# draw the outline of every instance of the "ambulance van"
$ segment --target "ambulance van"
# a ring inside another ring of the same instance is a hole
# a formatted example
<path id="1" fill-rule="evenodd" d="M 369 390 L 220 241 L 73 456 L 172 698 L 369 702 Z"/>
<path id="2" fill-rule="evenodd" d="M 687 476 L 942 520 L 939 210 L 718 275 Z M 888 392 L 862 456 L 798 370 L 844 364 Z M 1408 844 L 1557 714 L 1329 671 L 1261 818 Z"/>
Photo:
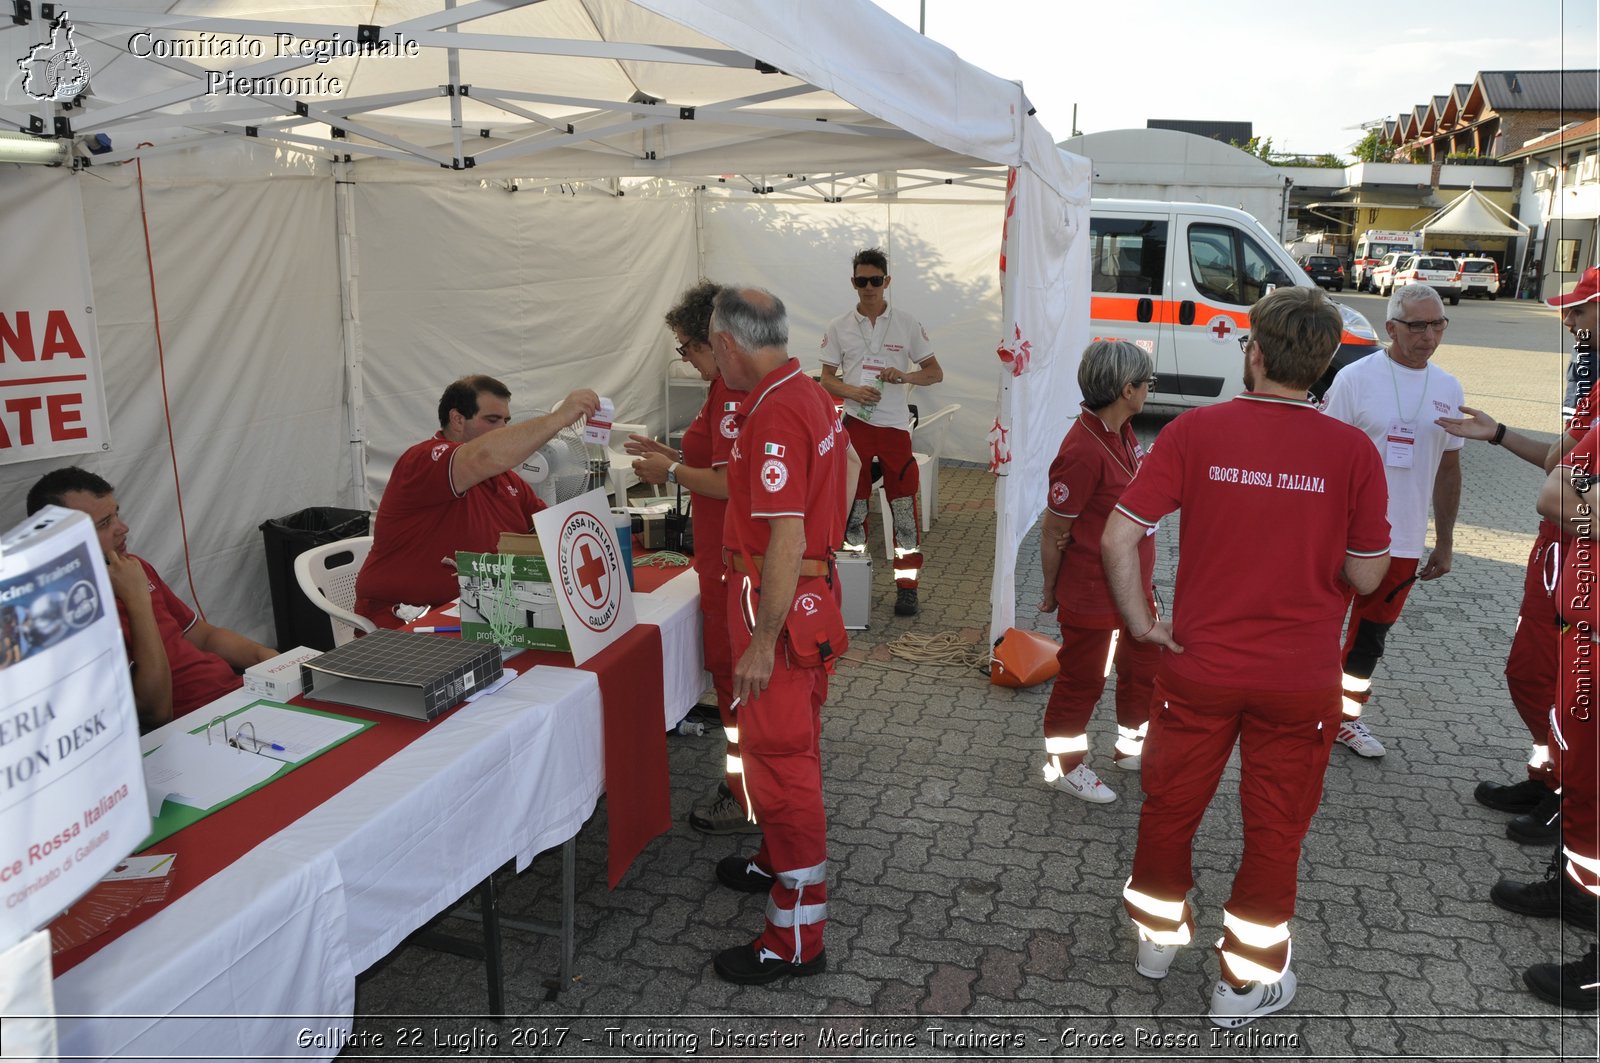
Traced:
<path id="1" fill-rule="evenodd" d="M 1240 336 L 1249 334 L 1249 308 L 1273 287 L 1315 285 L 1252 215 L 1240 210 L 1210 204 L 1098 199 L 1091 202 L 1091 323 L 1093 337 L 1132 340 L 1152 356 L 1157 379 L 1149 400 L 1160 405 L 1197 406 L 1226 401 L 1243 391 Z M 1313 390 L 1320 397 L 1338 369 L 1379 349 L 1378 335 L 1364 316 L 1335 300 L 1344 322 L 1341 343 L 1328 372 Z"/>

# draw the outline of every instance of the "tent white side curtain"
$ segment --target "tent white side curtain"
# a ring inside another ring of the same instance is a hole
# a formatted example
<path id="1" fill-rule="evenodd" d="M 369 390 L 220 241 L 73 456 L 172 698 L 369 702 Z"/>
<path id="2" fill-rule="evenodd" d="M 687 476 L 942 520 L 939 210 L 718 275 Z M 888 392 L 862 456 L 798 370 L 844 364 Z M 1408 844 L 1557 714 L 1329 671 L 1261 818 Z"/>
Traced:
<path id="1" fill-rule="evenodd" d="M 991 643 L 1015 623 L 1018 549 L 1044 505 L 1049 467 L 1081 400 L 1076 377 L 1082 351 L 1089 338 L 1089 231 L 1087 211 L 1091 171 L 1087 160 L 1059 153 L 1047 141 L 1029 149 L 1055 156 L 1071 181 L 1064 196 L 1040 179 L 1033 166 L 1018 168 L 1012 187 L 1017 206 L 1008 210 L 1002 318 L 1004 341 L 1027 364 L 1018 375 L 1002 365 L 998 416 L 991 434 L 992 456 L 997 463 L 995 564 L 991 594 Z"/>

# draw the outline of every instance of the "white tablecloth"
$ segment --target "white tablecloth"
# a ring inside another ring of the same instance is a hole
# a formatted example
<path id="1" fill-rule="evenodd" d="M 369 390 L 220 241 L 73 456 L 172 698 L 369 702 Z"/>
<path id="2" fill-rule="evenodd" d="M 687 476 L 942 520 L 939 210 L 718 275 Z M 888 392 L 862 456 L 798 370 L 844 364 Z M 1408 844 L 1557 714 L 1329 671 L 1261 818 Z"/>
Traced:
<path id="1" fill-rule="evenodd" d="M 601 711 L 597 677 L 578 669 L 539 667 L 471 704 L 205 883 L 55 981 L 61 1054 L 92 1057 L 184 1054 L 201 1057 L 288 1055 L 309 1059 L 336 1055 L 354 1007 L 354 978 L 509 859 L 524 869 L 534 856 L 575 836 L 604 792 Z M 677 724 L 703 691 L 697 581 L 689 571 L 636 601 L 640 620 L 661 627 L 667 728 Z M 226 712 L 256 699 L 240 690 L 205 710 Z M 146 748 L 159 742 L 166 728 L 145 737 Z M 192 728 L 199 715 L 167 726 Z"/>

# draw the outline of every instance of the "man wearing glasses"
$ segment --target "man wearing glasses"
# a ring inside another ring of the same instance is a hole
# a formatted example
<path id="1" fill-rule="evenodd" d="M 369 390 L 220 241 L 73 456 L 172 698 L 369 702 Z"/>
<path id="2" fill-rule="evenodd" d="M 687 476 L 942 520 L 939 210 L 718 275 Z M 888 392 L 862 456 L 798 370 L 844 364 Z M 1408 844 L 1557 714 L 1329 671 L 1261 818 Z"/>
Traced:
<path id="1" fill-rule="evenodd" d="M 917 506 L 920 482 L 911 444 L 908 387 L 938 384 L 944 377 L 924 327 L 908 313 L 890 308 L 885 297 L 890 283 L 886 255 L 878 248 L 867 248 L 853 256 L 851 282 L 857 293 L 857 307 L 829 323 L 822 342 L 822 387 L 844 403 L 845 427 L 862 464 L 846 526 L 845 548 L 859 552 L 866 549 L 873 458 L 878 459 L 894 525 L 896 615 L 911 616 L 918 612 L 918 583 L 923 562 Z"/>
<path id="2" fill-rule="evenodd" d="M 1437 292 L 1424 284 L 1412 284 L 1396 289 L 1388 301 L 1386 327 L 1392 346 L 1349 365 L 1337 375 L 1327 394 L 1326 413 L 1366 432 L 1382 458 L 1388 486 L 1388 518 L 1392 534 L 1388 572 L 1376 590 L 1355 598 L 1344 639 L 1343 716 L 1336 740 L 1364 758 L 1383 757 L 1385 749 L 1361 717 L 1371 694 L 1371 678 L 1384 649 L 1388 632 L 1398 619 L 1413 583 L 1440 578 L 1451 570 L 1453 537 L 1461 489 L 1460 449 L 1463 441 L 1446 433 L 1435 419 L 1457 416 L 1465 394 L 1456 378 L 1429 363 L 1449 324 Z M 1436 529 L 1434 547 L 1423 562 L 1430 500 Z"/>
<path id="3" fill-rule="evenodd" d="M 598 411 L 599 399 L 591 390 L 574 391 L 552 412 L 512 425 L 509 406 L 510 390 L 490 376 L 474 375 L 455 381 L 444 391 L 438 406 L 440 429 L 434 436 L 411 447 L 396 462 L 376 515 L 373 546 L 357 579 L 355 611 L 384 628 L 399 628 L 404 622 L 395 612 L 395 605 L 428 606 L 444 604 L 458 597 L 459 587 L 454 562 L 456 551 L 494 551 L 501 531 L 526 532 L 542 503 L 514 470 L 562 429 Z"/>

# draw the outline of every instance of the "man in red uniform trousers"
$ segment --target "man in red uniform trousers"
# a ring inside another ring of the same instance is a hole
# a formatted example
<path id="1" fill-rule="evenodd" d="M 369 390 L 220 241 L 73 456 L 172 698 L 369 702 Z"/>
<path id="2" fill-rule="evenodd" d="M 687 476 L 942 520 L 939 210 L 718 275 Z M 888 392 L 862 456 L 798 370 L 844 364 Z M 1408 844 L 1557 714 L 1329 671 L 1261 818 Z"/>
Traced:
<path id="1" fill-rule="evenodd" d="M 393 612 L 396 605 L 437 606 L 455 599 L 460 591 L 454 561 L 457 551 L 492 552 L 502 531 L 526 532 L 543 504 L 514 470 L 561 430 L 598 410 L 599 398 L 590 390 L 573 391 L 554 411 L 513 425 L 509 409 L 510 389 L 492 377 L 477 375 L 458 379 L 445 390 L 438 407 L 440 432 L 408 449 L 395 464 L 377 512 L 373 546 L 358 577 L 355 611 L 383 628 L 398 628 L 405 622 Z"/>
<path id="2" fill-rule="evenodd" d="M 277 650 L 201 619 L 176 595 L 147 561 L 127 552 L 128 526 L 122 519 L 112 485 L 94 473 L 75 466 L 49 472 L 32 486 L 25 501 L 28 516 L 51 504 L 85 512 L 93 522 L 105 559 L 128 651 L 132 685 L 141 731 L 147 731 L 203 706 L 243 684 L 238 672 L 277 655 Z"/>
<path id="3" fill-rule="evenodd" d="M 1124 892 L 1125 907 L 1138 929 L 1137 971 L 1149 978 L 1165 978 L 1178 947 L 1192 940 L 1192 841 L 1236 742 L 1240 751 L 1244 852 L 1224 909 L 1220 978 L 1211 996 L 1211 1020 L 1232 1029 L 1286 1006 L 1295 994 L 1288 921 L 1294 910 L 1301 843 L 1321 796 L 1322 782 L 1341 711 L 1341 629 L 1351 593 L 1371 591 L 1388 567 L 1385 473 L 1375 449 L 1359 430 L 1322 415 L 1304 396 L 1329 363 L 1343 331 L 1339 313 L 1318 288 L 1277 289 L 1253 306 L 1245 347 L 1244 394 L 1222 405 L 1186 412 L 1165 428 L 1105 526 L 1100 545 L 1113 596 L 1133 637 L 1164 646 L 1142 771 L 1145 793 L 1133 870 Z M 1158 622 L 1150 609 L 1137 551 L 1141 539 L 1159 519 L 1182 508 L 1174 617 Z"/>
<path id="4" fill-rule="evenodd" d="M 829 654 L 843 651 L 843 633 L 830 554 L 843 537 L 847 438 L 831 398 L 787 354 L 788 326 L 783 302 L 764 290 L 725 288 L 716 298 L 710 336 L 717 363 L 729 387 L 747 392 L 727 473 L 729 499 L 724 538 L 729 567 L 729 629 L 735 661 L 734 686 L 745 784 L 751 811 L 763 830 L 763 842 L 754 857 L 731 856 L 718 863 L 718 879 L 734 890 L 768 893 L 765 928 L 756 941 L 723 950 L 713 961 L 718 977 L 739 984 L 761 984 L 789 975 L 813 975 L 827 969 L 822 937 L 827 915 L 826 817 L 821 794 L 820 709 L 827 695 Z M 833 646 L 824 649 L 815 634 L 819 627 L 838 636 Z"/>

